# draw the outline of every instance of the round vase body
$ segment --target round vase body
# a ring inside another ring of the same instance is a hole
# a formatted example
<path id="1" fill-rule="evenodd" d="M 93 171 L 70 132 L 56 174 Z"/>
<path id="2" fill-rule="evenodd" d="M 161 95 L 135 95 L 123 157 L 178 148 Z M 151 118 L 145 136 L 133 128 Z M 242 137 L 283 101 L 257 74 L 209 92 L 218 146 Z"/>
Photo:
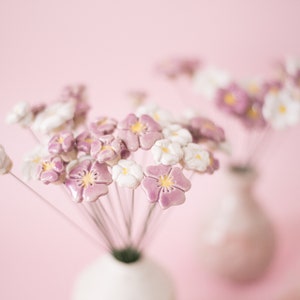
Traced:
<path id="1" fill-rule="evenodd" d="M 75 283 L 72 300 L 155 300 L 175 300 L 174 288 L 171 280 L 167 273 L 158 265 L 146 257 L 142 257 L 136 262 L 128 264 L 118 261 L 110 254 L 106 254 L 85 269 L 79 276 Z"/>
<path id="2" fill-rule="evenodd" d="M 273 229 L 266 215 L 263 210 L 256 201 L 252 191 L 256 176 L 255 172 L 251 169 L 247 168 L 232 167 L 225 173 L 223 193 L 217 206 L 213 212 L 201 226 L 200 239 L 198 244 L 200 252 L 200 258 L 207 268 L 218 274 L 226 277 L 230 279 L 240 281 L 253 280 L 261 276 L 268 266 L 273 255 L 274 249 L 274 234 Z"/>

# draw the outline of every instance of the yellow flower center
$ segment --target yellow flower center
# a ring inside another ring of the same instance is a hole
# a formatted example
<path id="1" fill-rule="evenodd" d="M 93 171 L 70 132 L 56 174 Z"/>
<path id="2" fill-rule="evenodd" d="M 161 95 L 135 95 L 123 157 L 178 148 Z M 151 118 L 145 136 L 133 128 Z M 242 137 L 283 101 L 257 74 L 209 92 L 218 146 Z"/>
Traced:
<path id="1" fill-rule="evenodd" d="M 158 113 L 157 112 L 153 114 L 153 119 L 158 122 L 160 119 L 160 117 Z"/>
<path id="2" fill-rule="evenodd" d="M 104 145 L 101 149 L 101 151 L 110 150 L 113 148 L 109 145 Z"/>
<path id="3" fill-rule="evenodd" d="M 163 147 L 161 148 L 162 152 L 167 153 L 169 153 L 169 149 L 167 147 Z"/>
<path id="4" fill-rule="evenodd" d="M 250 84 L 248 87 L 249 92 L 252 94 L 258 94 L 258 93 L 260 90 L 259 86 L 257 84 L 253 83 L 254 84 Z"/>
<path id="5" fill-rule="evenodd" d="M 52 169 L 53 169 L 54 166 L 53 163 L 49 162 L 43 162 L 42 167 L 43 171 L 48 171 Z"/>
<path id="6" fill-rule="evenodd" d="M 59 137 L 58 139 L 58 143 L 61 144 L 65 141 L 64 140 L 63 137 Z"/>
<path id="7" fill-rule="evenodd" d="M 258 117 L 258 113 L 257 109 L 256 109 L 253 107 L 251 107 L 247 112 L 247 116 L 250 118 L 254 119 Z"/>
<path id="8" fill-rule="evenodd" d="M 137 122 L 131 126 L 131 131 L 134 133 L 141 133 L 144 129 L 145 131 L 146 126 L 142 123 L 139 121 Z"/>
<path id="9" fill-rule="evenodd" d="M 93 185 L 95 181 L 95 179 L 94 175 L 90 172 L 89 172 L 83 176 L 82 179 L 82 184 L 84 187 L 85 188 L 90 185 Z"/>
<path id="10" fill-rule="evenodd" d="M 159 185 L 164 188 L 171 188 L 174 184 L 172 180 L 169 175 L 163 175 L 159 177 Z"/>
<path id="11" fill-rule="evenodd" d="M 197 154 L 196 154 L 195 158 L 199 160 L 203 159 L 202 158 L 202 157 L 199 153 Z"/>
<path id="12" fill-rule="evenodd" d="M 107 118 L 102 119 L 104 120 L 99 120 L 97 123 L 98 127 L 99 126 L 106 124 L 107 120 Z"/>
<path id="13" fill-rule="evenodd" d="M 229 105 L 231 105 L 235 104 L 236 100 L 236 99 L 233 94 L 229 93 L 227 93 L 224 98 L 224 102 Z"/>
<path id="14" fill-rule="evenodd" d="M 287 109 L 286 110 L 286 106 L 281 104 L 278 108 L 280 114 L 285 114 Z"/>
<path id="15" fill-rule="evenodd" d="M 122 174 L 127 175 L 128 173 L 128 169 L 127 168 L 123 168 L 122 170 Z"/>
<path id="16" fill-rule="evenodd" d="M 173 136 L 178 136 L 178 132 L 174 131 L 170 134 Z"/>
<path id="17" fill-rule="evenodd" d="M 87 143 L 91 144 L 93 141 L 93 139 L 91 138 L 86 138 L 84 141 Z"/>

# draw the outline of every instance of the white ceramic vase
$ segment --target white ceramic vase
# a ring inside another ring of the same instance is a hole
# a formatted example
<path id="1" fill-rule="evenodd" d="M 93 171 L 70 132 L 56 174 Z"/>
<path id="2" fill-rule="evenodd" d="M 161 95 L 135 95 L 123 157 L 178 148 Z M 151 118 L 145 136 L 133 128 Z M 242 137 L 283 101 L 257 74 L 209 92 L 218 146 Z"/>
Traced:
<path id="1" fill-rule="evenodd" d="M 226 277 L 232 280 L 243 281 L 256 279 L 262 275 L 269 265 L 272 258 L 275 246 L 275 241 L 273 229 L 264 211 L 257 202 L 253 192 L 254 183 L 257 176 L 254 169 L 236 166 L 230 166 L 227 170 L 224 175 L 222 191 L 222 195 L 219 200 L 218 204 L 206 220 L 202 223 L 198 243 L 201 260 L 207 268 L 215 273 Z"/>
<path id="2" fill-rule="evenodd" d="M 139 260 L 133 263 L 126 264 L 117 260 L 110 254 L 106 254 L 93 263 L 82 272 L 76 281 L 74 286 L 72 300 L 159 300 L 175 300 L 174 286 L 168 274 L 162 268 L 147 257 L 142 256 Z"/>

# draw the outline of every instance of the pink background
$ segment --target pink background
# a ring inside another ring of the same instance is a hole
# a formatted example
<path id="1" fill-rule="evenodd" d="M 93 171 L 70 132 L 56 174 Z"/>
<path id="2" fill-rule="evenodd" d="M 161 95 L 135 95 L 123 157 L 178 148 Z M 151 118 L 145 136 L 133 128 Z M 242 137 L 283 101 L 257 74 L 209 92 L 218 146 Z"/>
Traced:
<path id="1" fill-rule="evenodd" d="M 156 91 L 164 106 L 172 105 L 176 111 L 183 108 L 182 103 L 178 101 L 166 85 L 153 76 L 153 66 L 158 60 L 175 55 L 193 55 L 227 69 L 237 76 L 264 73 L 279 58 L 286 54 L 300 54 L 299 24 L 300 2 L 295 0 L 242 1 L 236 0 L 219 1 L 215 0 L 132 1 L 73 1 L 1 0 L 0 5 L 0 99 L 1 103 L 0 120 L 1 142 L 16 162 L 14 172 L 20 174 L 18 165 L 24 152 L 30 150 L 33 144 L 31 137 L 16 126 L 7 126 L 3 120 L 12 105 L 23 99 L 32 103 L 53 99 L 65 84 L 83 82 L 88 85 L 91 103 L 93 107 L 92 116 L 105 112 L 118 117 L 130 110 L 124 94 L 128 89 L 144 87 Z M 299 127 L 274 136 L 266 152 L 257 192 L 276 229 L 279 243 L 277 253 L 268 273 L 260 280 L 254 283 L 241 285 L 229 283 L 206 272 L 202 267 L 194 247 L 199 219 L 205 214 L 216 193 L 216 187 L 221 181 L 221 174 L 196 180 L 200 190 L 190 192 L 186 205 L 170 211 L 165 223 L 147 252 L 172 272 L 178 291 L 178 300 L 216 299 L 275 300 L 283 293 L 296 284 L 300 285 L 300 242 L 298 232 L 300 228 L 299 206 L 300 192 L 299 186 L 300 170 L 299 158 L 300 146 Z M 72 283 L 81 269 L 99 255 L 98 250 L 9 176 L 1 177 L 0 228 L 0 299 L 10 300 L 29 299 L 69 299 Z M 50 191 L 37 183 L 37 190 Z"/>

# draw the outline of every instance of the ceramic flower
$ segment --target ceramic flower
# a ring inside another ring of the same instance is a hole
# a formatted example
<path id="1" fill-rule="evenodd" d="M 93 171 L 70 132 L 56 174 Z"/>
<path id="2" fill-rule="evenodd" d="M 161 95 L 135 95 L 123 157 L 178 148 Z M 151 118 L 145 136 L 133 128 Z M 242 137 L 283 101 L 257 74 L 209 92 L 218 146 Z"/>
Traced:
<path id="1" fill-rule="evenodd" d="M 300 59 L 296 57 L 288 56 L 287 58 L 286 56 L 284 63 L 283 61 L 283 66 L 285 73 L 291 76 L 295 76 L 300 69 Z"/>
<path id="2" fill-rule="evenodd" d="M 154 120 L 162 126 L 165 126 L 173 122 L 175 120 L 174 119 L 170 112 L 161 108 L 157 105 L 154 103 L 149 103 L 138 107 L 136 113 L 137 116 L 147 115 L 151 116 Z"/>
<path id="3" fill-rule="evenodd" d="M 214 67 L 207 67 L 202 69 L 195 73 L 193 80 L 193 87 L 196 94 L 199 94 L 203 96 L 209 100 L 213 100 L 218 89 L 227 86 L 231 82 L 231 78 L 228 73 L 223 70 L 218 69 Z"/>
<path id="4" fill-rule="evenodd" d="M 131 151 L 135 151 L 139 148 L 146 150 L 150 149 L 156 141 L 162 137 L 161 126 L 156 122 L 148 115 L 143 115 L 139 118 L 133 114 L 129 114 L 126 118 L 118 124 L 118 137 L 124 141 L 127 147 Z"/>
<path id="5" fill-rule="evenodd" d="M 183 146 L 193 141 L 191 140 L 193 139 L 191 133 L 186 129 L 177 124 L 173 124 L 166 127 L 163 130 L 163 134 L 164 138 L 177 143 Z"/>
<path id="6" fill-rule="evenodd" d="M 73 118 L 73 122 L 75 126 L 76 126 L 84 122 L 88 111 L 89 111 L 90 107 L 87 102 L 86 91 L 86 87 L 83 85 L 80 84 L 76 85 L 71 85 L 64 88 L 61 98 L 63 102 L 71 102 L 75 103 L 75 109 Z"/>
<path id="7" fill-rule="evenodd" d="M 23 161 L 22 168 L 22 176 L 26 181 L 33 180 L 37 180 L 39 177 L 39 166 L 43 159 L 45 157 L 49 154 L 47 148 L 43 146 L 37 146 L 29 153 L 25 156 Z"/>
<path id="8" fill-rule="evenodd" d="M 147 167 L 145 173 L 145 177 L 142 181 L 142 186 L 147 196 L 148 200 L 152 203 L 158 202 L 163 209 L 165 209 L 175 205 L 179 205 L 185 202 L 185 192 L 189 190 L 191 186 L 190 182 L 183 174 L 180 168 L 162 165 L 158 165 L 156 166 L 151 166 Z"/>
<path id="9" fill-rule="evenodd" d="M 164 61 L 159 64 L 158 68 L 158 72 L 169 79 L 176 79 L 181 76 L 192 76 L 199 67 L 200 64 L 199 60 L 195 59 L 181 58 L 172 58 L 174 59 L 169 59 Z"/>
<path id="10" fill-rule="evenodd" d="M 224 88 L 220 88 L 217 92 L 216 97 L 216 103 L 217 105 L 220 109 L 233 114 L 240 115 L 245 113 L 250 103 L 250 100 L 248 95 L 244 89 L 238 85 L 234 83 Z"/>
<path id="11" fill-rule="evenodd" d="M 79 134 L 76 138 L 76 144 L 77 150 L 86 154 L 90 154 L 92 142 L 96 139 L 94 139 L 89 131 L 83 131 L 83 132 Z"/>
<path id="12" fill-rule="evenodd" d="M 67 123 L 73 119 L 76 107 L 76 103 L 71 101 L 67 102 L 56 102 L 52 104 L 45 108 L 42 112 L 37 115 L 32 127 L 34 131 L 40 132 L 44 134 L 49 134 L 57 131 L 62 129 Z"/>
<path id="13" fill-rule="evenodd" d="M 181 159 L 183 155 L 183 151 L 181 146 L 179 143 L 173 142 L 167 139 L 161 139 L 163 140 L 158 140 L 153 146 L 151 149 L 152 154 L 155 161 L 156 162 L 165 165 L 173 165 L 178 163 Z"/>
<path id="14" fill-rule="evenodd" d="M 200 142 L 202 140 L 210 140 L 217 143 L 220 143 L 225 141 L 225 134 L 223 129 L 215 124 L 215 123 L 208 119 L 203 117 L 193 117 L 189 122 L 188 127 L 193 137 L 193 141 L 196 143 Z"/>
<path id="15" fill-rule="evenodd" d="M 142 167 L 135 162 L 136 161 L 121 159 L 117 164 L 113 166 L 112 171 L 112 177 L 114 181 L 116 181 L 119 186 L 134 189 L 139 185 L 143 177 L 143 172 Z"/>
<path id="16" fill-rule="evenodd" d="M 114 119 L 106 117 L 98 117 L 97 119 L 93 121 L 90 125 L 90 130 L 92 134 L 98 137 L 100 136 L 112 134 L 114 131 L 116 127 L 117 123 L 118 122 Z"/>
<path id="17" fill-rule="evenodd" d="M 7 122 L 11 124 L 13 123 L 17 123 L 21 125 L 22 127 L 26 127 L 30 126 L 33 120 L 34 115 L 33 114 L 30 105 L 26 102 L 20 102 L 14 106 L 11 112 L 7 115 L 6 120 Z"/>
<path id="18" fill-rule="evenodd" d="M 289 126 L 295 125 L 299 122 L 300 118 L 300 102 L 293 99 L 288 91 L 283 90 L 275 94 L 269 92 L 265 98 L 265 103 L 263 109 L 263 115 L 268 122 L 276 129 L 283 129 Z"/>
<path id="19" fill-rule="evenodd" d="M 122 144 L 123 142 L 119 139 L 114 138 L 114 136 L 110 135 L 104 135 L 106 136 L 99 137 L 99 139 L 94 140 L 92 144 L 91 145 L 91 151 L 90 149 L 91 156 L 95 158 L 98 162 L 103 163 L 107 163 L 111 165 L 112 165 L 118 161 L 121 157 Z"/>
<path id="20" fill-rule="evenodd" d="M 68 172 L 65 184 L 72 196 L 74 201 L 77 202 L 87 201 L 88 202 L 96 201 L 100 197 L 108 193 L 108 185 L 112 182 L 112 178 L 110 174 L 106 165 L 89 159 L 87 159 L 80 162 L 76 165 Z"/>
<path id="21" fill-rule="evenodd" d="M 63 160 L 58 156 L 54 156 L 46 159 L 43 159 L 38 166 L 38 171 L 37 169 L 38 175 L 38 179 L 44 183 L 46 184 L 55 183 L 60 183 L 62 179 L 62 176 L 65 170 L 65 166 Z"/>
<path id="22" fill-rule="evenodd" d="M 0 146 L 0 175 L 6 174 L 6 173 L 10 172 L 10 171 L 12 167 L 12 162 L 11 160 L 6 153 L 4 148 L 1 144 Z"/>
<path id="23" fill-rule="evenodd" d="M 257 127 L 255 128 L 264 127 L 266 124 L 266 122 L 263 116 L 262 112 L 263 102 L 261 101 L 253 100 L 248 107 L 245 113 L 245 114 L 240 116 L 242 121 L 245 126 L 249 128 L 252 128 Z"/>
<path id="24" fill-rule="evenodd" d="M 189 143 L 186 147 L 183 148 L 184 153 L 183 160 L 183 164 L 186 169 L 191 170 L 192 170 L 203 173 L 206 172 L 211 163 L 211 156 L 210 152 L 206 150 L 201 146 L 197 144 L 193 143 Z"/>
<path id="25" fill-rule="evenodd" d="M 48 143 L 48 147 L 49 153 L 54 154 L 68 153 L 74 149 L 75 140 L 72 132 L 70 131 L 63 131 L 57 134 L 56 134 L 50 139 Z"/>

